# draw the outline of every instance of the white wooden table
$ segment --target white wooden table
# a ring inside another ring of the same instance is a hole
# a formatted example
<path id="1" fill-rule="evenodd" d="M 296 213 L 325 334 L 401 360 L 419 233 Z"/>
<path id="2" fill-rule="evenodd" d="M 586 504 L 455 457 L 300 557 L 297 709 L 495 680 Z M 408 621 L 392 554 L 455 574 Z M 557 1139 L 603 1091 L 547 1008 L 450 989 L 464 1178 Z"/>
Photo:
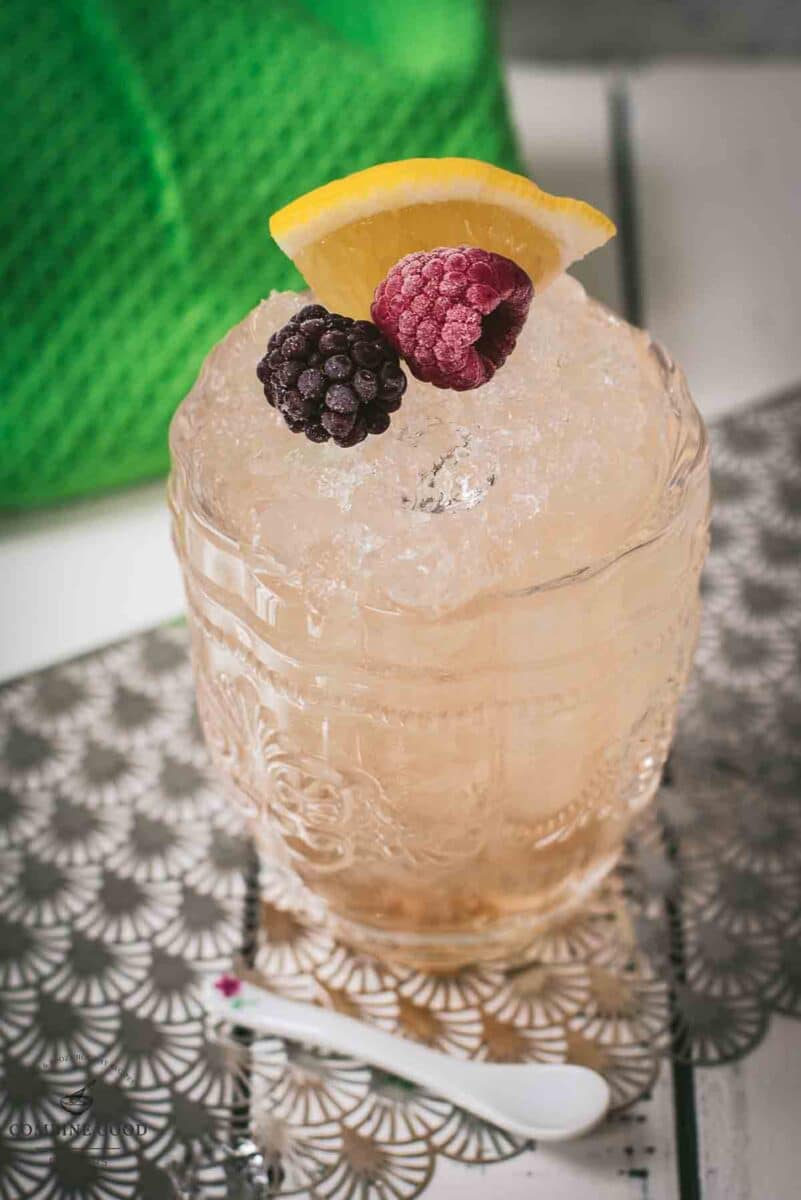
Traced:
<path id="1" fill-rule="evenodd" d="M 509 70 L 510 95 L 529 171 L 546 189 L 584 197 L 617 217 L 619 238 L 576 270 L 590 289 L 632 319 L 653 329 L 682 363 L 707 418 L 801 381 L 801 236 L 798 229 L 801 188 L 801 66 L 677 66 L 649 68 L 633 74 L 547 69 L 514 63 Z M 664 1068 L 651 1096 L 580 1144 L 525 1155 L 487 1170 L 442 1163 L 429 1193 L 436 1200 L 493 1194 L 508 1200 L 536 1197 L 564 1200 L 793 1200 L 801 1194 L 801 1024 L 775 1017 L 764 1043 L 741 1064 L 714 1069 Z M 120 637 L 178 614 L 183 602 L 170 547 L 161 484 L 70 507 L 0 521 L 0 678 L 8 678 Z"/>

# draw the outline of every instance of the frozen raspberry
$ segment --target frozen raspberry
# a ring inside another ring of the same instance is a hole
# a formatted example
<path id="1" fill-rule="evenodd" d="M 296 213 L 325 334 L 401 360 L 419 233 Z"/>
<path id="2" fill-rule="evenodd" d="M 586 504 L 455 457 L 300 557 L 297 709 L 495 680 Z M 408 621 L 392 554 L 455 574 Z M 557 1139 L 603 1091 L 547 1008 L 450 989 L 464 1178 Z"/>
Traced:
<path id="1" fill-rule="evenodd" d="M 534 289 L 527 274 L 510 259 L 482 249 L 466 246 L 413 253 L 400 260 L 376 289 L 371 312 L 376 325 L 409 366 L 415 377 L 441 388 L 468 390 L 485 384 L 511 353 L 527 316 Z"/>
<path id="2" fill-rule="evenodd" d="M 256 373 L 269 403 L 280 411 L 291 431 L 303 433 L 312 442 L 324 442 L 330 439 L 343 448 L 355 445 L 371 434 L 381 434 L 389 428 L 391 414 L 399 408 L 407 383 L 396 353 L 374 324 L 330 313 L 321 305 L 307 305 L 270 338 L 266 353 L 257 366 Z"/>

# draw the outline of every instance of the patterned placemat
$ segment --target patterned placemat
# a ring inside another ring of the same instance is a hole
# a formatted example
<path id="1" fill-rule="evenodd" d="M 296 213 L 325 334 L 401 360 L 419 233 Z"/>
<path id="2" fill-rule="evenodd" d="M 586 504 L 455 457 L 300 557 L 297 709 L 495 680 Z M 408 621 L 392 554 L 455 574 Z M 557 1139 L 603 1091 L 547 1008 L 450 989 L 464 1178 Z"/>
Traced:
<path id="1" fill-rule="evenodd" d="M 487 1165 L 522 1152 L 524 1144 L 401 1081 L 346 1059 L 204 1023 L 197 995 L 201 978 L 221 975 L 243 952 L 247 970 L 282 993 L 334 1007 L 456 1054 L 504 1060 L 579 1061 L 604 1071 L 619 1109 L 648 1091 L 665 1054 L 708 1065 L 743 1056 L 763 1037 L 772 1010 L 801 1017 L 801 685 L 799 681 L 801 550 L 801 407 L 800 395 L 737 414 L 712 433 L 716 502 L 712 552 L 704 583 L 706 610 L 697 665 L 667 783 L 616 874 L 583 912 L 531 945 L 531 965 L 511 972 L 474 970 L 441 979 L 387 968 L 353 954 L 288 907 L 283 881 L 257 871 L 251 846 L 210 775 L 194 709 L 185 629 L 170 626 L 4 687 L 0 693 L 0 998 L 4 1085 L 0 1100 L 0 1197 L 105 1198 L 303 1194 L 324 1198 L 419 1196 L 444 1158 Z"/>

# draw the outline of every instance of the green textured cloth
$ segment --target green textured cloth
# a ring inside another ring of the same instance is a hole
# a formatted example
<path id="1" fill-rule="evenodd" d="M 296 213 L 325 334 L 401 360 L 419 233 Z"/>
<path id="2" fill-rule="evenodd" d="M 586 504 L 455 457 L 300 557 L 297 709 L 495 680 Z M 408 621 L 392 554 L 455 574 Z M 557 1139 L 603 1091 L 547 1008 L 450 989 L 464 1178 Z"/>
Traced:
<path id="1" fill-rule="evenodd" d="M 267 219 L 273 210 L 316 185 L 377 162 L 418 155 L 467 155 L 518 168 L 486 6 L 481 0 L 194 0 L 41 0 L 7 0 L 0 13 L 0 122 L 2 126 L 0 353 L 4 374 L 0 405 L 0 507 L 20 506 L 93 491 L 165 472 L 167 424 L 210 346 L 272 287 L 296 287 L 300 278 L 268 236 Z"/>

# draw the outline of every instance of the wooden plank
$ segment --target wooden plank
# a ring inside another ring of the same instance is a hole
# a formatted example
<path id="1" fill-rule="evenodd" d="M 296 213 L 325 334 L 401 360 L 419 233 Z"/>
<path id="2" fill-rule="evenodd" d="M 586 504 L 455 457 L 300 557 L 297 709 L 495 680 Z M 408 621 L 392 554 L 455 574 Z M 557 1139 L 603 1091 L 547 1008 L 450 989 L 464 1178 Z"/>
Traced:
<path id="1" fill-rule="evenodd" d="M 545 190 L 586 200 L 610 215 L 614 215 L 615 203 L 614 182 L 611 166 L 608 92 L 612 78 L 606 72 L 575 69 L 552 69 L 513 61 L 507 68 L 507 90 L 521 150 L 528 173 Z M 621 307 L 620 275 L 618 261 L 618 245 L 613 241 L 571 270 L 593 294 L 617 310 Z"/>
<path id="2" fill-rule="evenodd" d="M 801 1092 L 801 1023 L 792 1019 L 774 1016 L 768 1035 L 753 1053 L 737 1064 L 695 1072 L 701 1174 L 704 1200 L 794 1200 L 801 1192 L 801 1147 L 799 1143 L 799 1096 Z"/>
<path id="3" fill-rule="evenodd" d="M 633 78 L 629 90 L 644 318 L 686 369 L 693 392 L 708 417 L 801 381 L 801 340 L 798 336 L 797 278 L 801 267 L 801 244 L 797 235 L 798 198 L 801 193 L 801 145 L 797 134 L 801 103 L 801 67 L 658 67 Z M 693 1072 L 698 1141 L 702 1200 L 791 1200 L 801 1191 L 801 1141 L 798 1137 L 798 1096 L 801 1091 L 801 1023 L 775 1017 L 765 1040 L 741 1063 Z"/>
<path id="4" fill-rule="evenodd" d="M 801 194 L 801 149 L 798 132 L 801 115 L 801 66 L 698 66 L 659 67 L 634 76 L 630 81 L 631 113 L 639 215 L 639 238 L 644 298 L 649 326 L 684 366 L 696 399 L 707 417 L 798 382 L 801 377 L 801 342 L 798 319 L 798 281 L 801 276 L 801 240 L 798 235 L 798 207 Z"/>

